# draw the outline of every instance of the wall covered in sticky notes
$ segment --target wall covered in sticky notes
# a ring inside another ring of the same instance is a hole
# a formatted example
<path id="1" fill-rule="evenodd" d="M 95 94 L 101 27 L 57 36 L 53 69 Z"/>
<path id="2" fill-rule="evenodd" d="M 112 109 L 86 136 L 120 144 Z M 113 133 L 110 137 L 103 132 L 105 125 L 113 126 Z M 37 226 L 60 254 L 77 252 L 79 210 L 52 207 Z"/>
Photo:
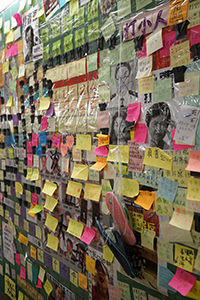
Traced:
<path id="1" fill-rule="evenodd" d="M 62 299 L 74 300 L 125 299 L 164 299 L 185 298 L 200 299 L 199 277 L 200 229 L 200 142 L 199 103 L 200 55 L 199 51 L 200 35 L 200 1 L 156 1 L 146 0 L 53 0 L 17 0 L 0 14 L 0 236 L 0 290 L 10 299 L 35 299 L 39 300 Z M 126 251 L 121 247 L 124 242 Z"/>

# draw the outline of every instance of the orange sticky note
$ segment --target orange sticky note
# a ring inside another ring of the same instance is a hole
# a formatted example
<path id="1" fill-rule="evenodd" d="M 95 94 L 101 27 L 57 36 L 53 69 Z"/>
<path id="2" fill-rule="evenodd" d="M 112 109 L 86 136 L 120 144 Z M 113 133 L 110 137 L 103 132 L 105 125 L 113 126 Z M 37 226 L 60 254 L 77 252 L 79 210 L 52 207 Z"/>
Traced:
<path id="1" fill-rule="evenodd" d="M 187 19 L 188 8 L 189 0 L 174 0 L 169 2 L 169 8 L 168 19 L 167 26 L 172 25 L 183 22 L 184 21 Z"/>
<path id="2" fill-rule="evenodd" d="M 135 202 L 134 203 L 142 207 L 146 210 L 149 210 L 151 207 L 155 199 L 155 194 L 148 191 L 140 191 L 140 193 L 137 198 Z"/>
<path id="3" fill-rule="evenodd" d="M 87 276 L 83 275 L 82 273 L 78 272 L 78 278 L 79 286 L 83 289 L 87 291 Z"/>
<path id="4" fill-rule="evenodd" d="M 190 156 L 188 164 L 185 170 L 197 172 L 200 172 L 200 151 L 190 151 Z"/>
<path id="5" fill-rule="evenodd" d="M 26 245 L 27 247 L 28 245 L 28 238 L 22 234 L 20 232 L 19 234 L 18 241 Z"/>
<path id="6" fill-rule="evenodd" d="M 91 259 L 87 254 L 86 256 L 86 270 L 92 274 L 95 275 L 95 261 L 92 257 Z"/>
<path id="7" fill-rule="evenodd" d="M 37 214 L 29 212 L 36 206 L 31 203 L 30 210 L 29 208 L 28 214 L 32 216 L 32 217 L 36 217 L 34 216 Z"/>
<path id="8" fill-rule="evenodd" d="M 31 245 L 30 248 L 30 256 L 36 260 L 36 248 Z"/>
<path id="9" fill-rule="evenodd" d="M 104 146 L 105 145 L 109 145 L 110 141 L 110 136 L 108 135 L 97 134 L 98 140 L 98 147 Z"/>

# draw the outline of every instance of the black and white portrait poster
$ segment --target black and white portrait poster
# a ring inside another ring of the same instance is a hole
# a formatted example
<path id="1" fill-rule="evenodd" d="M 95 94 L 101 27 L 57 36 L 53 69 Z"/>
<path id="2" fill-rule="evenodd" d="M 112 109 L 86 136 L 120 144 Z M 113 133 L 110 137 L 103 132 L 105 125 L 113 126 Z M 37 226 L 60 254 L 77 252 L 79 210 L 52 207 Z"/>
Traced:
<path id="1" fill-rule="evenodd" d="M 59 9 L 59 1 L 57 0 L 43 0 L 44 13 L 45 13 L 46 20 L 47 20 L 52 17 L 55 12 Z"/>
<path id="2" fill-rule="evenodd" d="M 24 59 L 24 63 L 28 63 L 33 61 L 33 47 L 39 44 L 39 32 L 38 28 L 39 24 L 38 17 L 37 19 L 36 14 L 38 10 L 38 5 L 37 5 L 33 7 L 22 16 L 23 26 L 23 45 Z"/>
<path id="3" fill-rule="evenodd" d="M 47 278 L 51 284 L 53 288 L 53 290 L 50 295 L 49 295 L 47 299 L 50 300 L 75 300 L 75 294 L 69 290 L 69 289 L 64 286 L 52 276 L 48 273 L 47 276 Z M 68 273 L 68 269 L 67 267 L 64 269 L 62 269 L 61 274 L 66 280 L 66 273 L 67 275 L 67 280 L 69 276 Z M 64 275 L 63 273 L 64 271 Z"/>

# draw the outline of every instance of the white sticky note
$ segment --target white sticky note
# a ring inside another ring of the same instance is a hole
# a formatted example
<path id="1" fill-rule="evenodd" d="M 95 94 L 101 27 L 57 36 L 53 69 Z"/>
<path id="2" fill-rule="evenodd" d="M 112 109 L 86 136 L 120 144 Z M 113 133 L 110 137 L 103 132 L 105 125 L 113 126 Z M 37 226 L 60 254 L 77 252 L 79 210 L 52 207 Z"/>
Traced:
<path id="1" fill-rule="evenodd" d="M 148 56 L 153 53 L 159 49 L 163 47 L 162 34 L 162 29 L 160 29 L 154 32 L 150 35 L 147 38 L 146 42 L 147 50 L 147 54 Z"/>
<path id="2" fill-rule="evenodd" d="M 10 20 L 9 20 L 5 22 L 4 25 L 4 34 L 8 33 L 10 30 Z"/>

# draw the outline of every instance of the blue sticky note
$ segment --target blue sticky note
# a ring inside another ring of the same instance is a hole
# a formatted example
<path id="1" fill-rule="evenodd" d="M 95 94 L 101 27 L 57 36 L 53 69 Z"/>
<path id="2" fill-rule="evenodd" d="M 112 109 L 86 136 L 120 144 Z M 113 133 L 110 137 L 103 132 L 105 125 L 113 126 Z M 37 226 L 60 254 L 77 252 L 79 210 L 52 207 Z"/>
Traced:
<path id="1" fill-rule="evenodd" d="M 41 145 L 40 145 L 36 147 L 36 155 L 40 156 L 38 157 L 41 158 L 42 156 L 42 149 Z"/>
<path id="2" fill-rule="evenodd" d="M 5 146 L 9 146 L 10 144 L 9 136 L 5 135 Z"/>
<path id="3" fill-rule="evenodd" d="M 34 101 L 39 101 L 39 90 L 37 91 L 35 91 L 33 97 Z"/>
<path id="4" fill-rule="evenodd" d="M 42 145 L 46 145 L 47 144 L 46 133 L 47 132 L 42 132 L 38 135 L 40 135 L 40 144 Z"/>
<path id="5" fill-rule="evenodd" d="M 23 94 L 26 95 L 30 94 L 29 93 L 29 86 L 26 84 L 24 84 L 23 90 Z"/>
<path id="6" fill-rule="evenodd" d="M 14 148 L 16 144 L 14 135 L 12 133 L 11 138 L 11 144 Z"/>
<path id="7" fill-rule="evenodd" d="M 19 139 L 19 146 L 23 146 L 23 134 L 20 134 L 18 135 Z"/>
<path id="8" fill-rule="evenodd" d="M 37 283 L 38 275 L 38 270 L 33 264 L 32 269 L 32 279 L 36 286 Z"/>
<path id="9" fill-rule="evenodd" d="M 171 281 L 174 276 L 174 274 L 167 268 L 160 265 L 158 267 L 158 284 L 159 286 L 169 290 L 173 292 L 175 292 L 177 291 L 168 285 L 170 281 Z"/>
<path id="10" fill-rule="evenodd" d="M 157 192 L 157 196 L 158 195 L 173 203 L 174 200 L 178 189 L 178 183 L 165 177 L 162 177 L 160 181 L 159 187 Z"/>

